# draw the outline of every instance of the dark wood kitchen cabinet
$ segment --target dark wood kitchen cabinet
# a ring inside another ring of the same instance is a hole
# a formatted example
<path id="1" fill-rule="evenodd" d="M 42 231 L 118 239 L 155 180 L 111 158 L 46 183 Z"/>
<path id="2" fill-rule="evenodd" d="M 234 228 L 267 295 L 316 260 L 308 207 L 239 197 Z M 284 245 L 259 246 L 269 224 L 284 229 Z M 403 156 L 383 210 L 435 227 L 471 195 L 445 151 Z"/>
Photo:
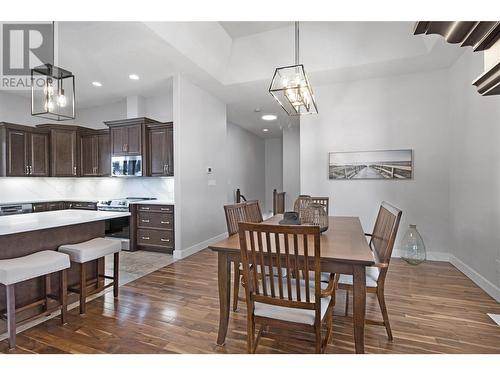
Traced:
<path id="1" fill-rule="evenodd" d="M 146 167 L 146 172 L 148 176 L 174 176 L 174 171 L 173 138 L 173 123 L 152 124 L 147 126 L 148 151 Z"/>
<path id="2" fill-rule="evenodd" d="M 145 148 L 145 125 L 159 122 L 143 117 L 139 118 L 111 121 L 105 121 L 105 123 L 110 129 L 110 136 L 111 152 L 112 156 L 134 156 L 143 155 L 143 151 Z"/>
<path id="3" fill-rule="evenodd" d="M 131 251 L 141 250 L 163 252 L 172 254 L 175 248 L 174 223 L 174 205 L 144 204 L 132 204 L 130 207 L 131 214 L 130 223 L 130 237 Z"/>
<path id="4" fill-rule="evenodd" d="M 109 130 L 97 130 L 89 133 L 82 133 L 80 143 L 81 163 L 81 176 L 109 176 L 111 172 L 110 143 Z"/>
<path id="5" fill-rule="evenodd" d="M 50 135 L 50 176 L 59 177 L 75 177 L 79 175 L 79 164 L 78 133 L 79 127 L 70 125 L 43 124 L 41 125 L 37 125 L 37 128 L 48 130 Z"/>
<path id="6" fill-rule="evenodd" d="M 45 131 L 40 131 L 35 128 L 21 125 L 5 123 L 0 123 L 0 176 L 20 177 L 21 176 L 49 176 L 49 134 Z"/>

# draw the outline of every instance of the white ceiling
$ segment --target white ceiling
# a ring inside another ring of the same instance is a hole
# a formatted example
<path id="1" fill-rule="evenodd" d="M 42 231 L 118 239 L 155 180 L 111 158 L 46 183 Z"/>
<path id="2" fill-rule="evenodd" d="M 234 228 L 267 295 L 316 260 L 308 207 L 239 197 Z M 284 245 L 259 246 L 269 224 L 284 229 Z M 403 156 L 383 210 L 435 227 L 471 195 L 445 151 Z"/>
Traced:
<path id="1" fill-rule="evenodd" d="M 243 37 L 276 29 L 292 25 L 292 22 L 287 22 L 283 21 L 273 22 L 246 21 L 229 21 L 227 22 L 219 22 L 219 23 L 229 35 L 233 39 Z"/>
<path id="2" fill-rule="evenodd" d="M 294 60 L 294 33 L 293 22 L 61 22 L 59 26 L 59 65 L 74 72 L 77 78 L 77 105 L 82 108 L 118 101 L 129 95 L 153 96 L 171 90 L 169 77 L 180 73 L 226 102 L 228 110 L 228 120 L 263 137 L 280 136 L 282 127 L 295 126 L 299 119 L 288 117 L 268 92 L 268 85 L 276 67 L 291 64 Z M 302 22 L 301 27 L 301 61 L 305 66 L 313 88 L 322 84 L 408 73 L 449 67 L 464 50 L 446 43 L 438 36 L 412 36 L 412 22 Z M 278 121 L 264 122 L 259 117 L 267 112 L 278 115 Z M 141 79 L 133 82 L 127 78 L 130 73 L 138 74 Z M 92 87 L 92 81 L 101 81 L 102 87 Z M 261 131 L 264 127 L 271 129 L 266 135 Z M 255 108 L 261 108 L 261 113 L 254 112 Z"/>

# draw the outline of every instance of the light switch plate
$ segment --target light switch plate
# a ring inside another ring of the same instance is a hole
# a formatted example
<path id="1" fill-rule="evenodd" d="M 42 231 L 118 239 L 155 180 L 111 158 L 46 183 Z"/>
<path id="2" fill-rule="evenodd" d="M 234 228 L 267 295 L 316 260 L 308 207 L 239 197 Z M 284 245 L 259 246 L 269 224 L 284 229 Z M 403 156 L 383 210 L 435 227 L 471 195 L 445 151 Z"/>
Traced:
<path id="1" fill-rule="evenodd" d="M 216 180 L 212 179 L 210 180 L 208 180 L 208 186 L 216 186 Z"/>

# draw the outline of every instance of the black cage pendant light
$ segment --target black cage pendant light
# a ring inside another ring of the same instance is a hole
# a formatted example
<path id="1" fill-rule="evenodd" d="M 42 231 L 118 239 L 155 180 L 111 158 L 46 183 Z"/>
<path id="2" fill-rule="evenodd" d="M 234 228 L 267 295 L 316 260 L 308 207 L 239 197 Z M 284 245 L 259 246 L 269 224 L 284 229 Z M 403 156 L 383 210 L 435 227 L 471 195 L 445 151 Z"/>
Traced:
<path id="1" fill-rule="evenodd" d="M 295 65 L 282 67 L 276 69 L 269 89 L 270 93 L 282 107 L 290 116 L 298 116 L 308 114 L 317 114 L 318 112 L 312 88 L 310 84 L 303 65 L 299 63 L 299 22 L 295 22 Z"/>
<path id="2" fill-rule="evenodd" d="M 34 116 L 60 121 L 75 119 L 75 76 L 69 71 L 49 63 L 31 69 L 31 87 L 32 91 L 31 114 Z M 53 31 L 53 55 L 55 61 L 55 23 L 53 22 L 52 33 Z"/>

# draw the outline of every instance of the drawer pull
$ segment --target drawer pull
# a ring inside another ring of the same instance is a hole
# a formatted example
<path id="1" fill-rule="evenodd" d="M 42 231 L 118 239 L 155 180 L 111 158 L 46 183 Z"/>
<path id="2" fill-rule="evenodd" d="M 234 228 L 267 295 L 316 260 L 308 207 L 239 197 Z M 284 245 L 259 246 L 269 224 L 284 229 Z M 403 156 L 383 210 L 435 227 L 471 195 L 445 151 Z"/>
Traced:
<path id="1" fill-rule="evenodd" d="M 141 237 L 143 241 L 144 240 L 150 240 L 150 237 L 143 237 L 145 236 Z"/>
<path id="2" fill-rule="evenodd" d="M 144 222 L 142 223 L 149 223 L 150 221 L 151 220 L 144 219 L 140 221 Z"/>
<path id="3" fill-rule="evenodd" d="M 164 242 L 170 242 L 170 239 L 163 239 L 162 237 L 161 241 Z"/>
<path id="4" fill-rule="evenodd" d="M 141 210 L 150 210 L 150 208 L 148 207 L 141 207 Z"/>
<path id="5" fill-rule="evenodd" d="M 170 211 L 170 208 L 162 208 L 159 210 L 164 211 Z"/>
<path id="6" fill-rule="evenodd" d="M 171 223 L 168 221 L 161 221 L 161 224 L 167 224 L 167 225 Z"/>

